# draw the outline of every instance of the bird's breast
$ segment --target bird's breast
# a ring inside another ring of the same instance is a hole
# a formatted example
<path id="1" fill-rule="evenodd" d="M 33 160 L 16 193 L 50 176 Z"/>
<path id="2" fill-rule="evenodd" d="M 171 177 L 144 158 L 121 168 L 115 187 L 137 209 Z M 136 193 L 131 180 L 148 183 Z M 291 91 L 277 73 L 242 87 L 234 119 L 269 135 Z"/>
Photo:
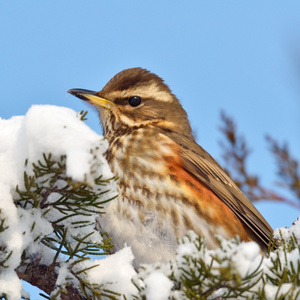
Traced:
<path id="1" fill-rule="evenodd" d="M 119 195 L 118 200 L 111 204 L 106 219 L 112 219 L 109 223 L 122 224 L 119 229 L 114 231 L 119 233 L 115 240 L 126 241 L 132 236 L 138 248 L 146 248 L 150 245 L 163 254 L 163 251 L 172 252 L 176 246 L 176 239 L 186 234 L 188 230 L 193 230 L 198 234 L 206 237 L 208 247 L 213 248 L 219 245 L 214 235 L 218 234 L 230 239 L 237 233 L 243 233 L 243 227 L 233 212 L 210 190 L 184 169 L 183 163 L 180 154 L 180 146 L 164 135 L 145 131 L 141 129 L 133 134 L 125 135 L 110 141 L 110 146 L 105 155 L 113 172 L 118 178 L 118 189 Z M 128 236 L 125 235 L 124 231 L 128 231 Z"/>

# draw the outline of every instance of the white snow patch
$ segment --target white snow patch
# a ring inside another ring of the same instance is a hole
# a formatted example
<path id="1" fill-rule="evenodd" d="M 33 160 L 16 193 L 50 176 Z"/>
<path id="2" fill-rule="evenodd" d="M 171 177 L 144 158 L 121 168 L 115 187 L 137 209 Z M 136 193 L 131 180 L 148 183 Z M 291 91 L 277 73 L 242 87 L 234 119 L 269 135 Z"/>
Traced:
<path id="1" fill-rule="evenodd" d="M 43 153 L 47 154 L 51 153 L 55 159 L 66 155 L 66 175 L 77 181 L 85 182 L 93 186 L 96 178 L 102 174 L 106 180 L 113 177 L 109 167 L 103 156 L 108 146 L 107 141 L 93 131 L 82 122 L 78 113 L 68 108 L 46 105 L 38 105 L 31 107 L 25 116 L 19 116 L 6 120 L 0 118 L 0 204 L 0 220 L 7 229 L 0 233 L 0 249 L 5 249 L 0 252 L 0 260 L 8 258 L 5 263 L 10 269 L 0 269 L 0 294 L 4 292 L 8 295 L 8 299 L 21 299 L 22 285 L 14 270 L 21 263 L 21 255 L 25 249 L 32 259 L 37 259 L 42 263 L 51 263 L 53 258 L 53 251 L 37 241 L 45 235 L 50 234 L 53 230 L 50 217 L 58 219 L 58 211 L 43 215 L 41 209 L 32 209 L 26 210 L 15 205 L 13 200 L 16 195 L 14 191 L 17 185 L 21 191 L 24 187 L 24 171 L 32 176 L 32 165 L 42 158 Z M 116 195 L 116 184 L 112 182 L 108 188 L 110 192 L 106 193 L 104 201 Z M 101 242 L 101 235 L 96 231 L 90 238 L 96 242 Z M 81 230 L 81 235 L 91 232 L 92 225 Z M 95 220 L 95 216 L 91 216 L 91 221 Z M 76 221 L 76 217 L 67 221 Z M 80 228 L 77 232 L 71 234 L 79 234 Z M 54 202 L 55 195 L 51 195 Z M 27 168 L 24 164 L 27 159 Z"/>
<path id="2" fill-rule="evenodd" d="M 292 286 L 293 285 L 288 283 L 286 284 L 282 284 L 280 287 L 271 285 L 272 284 L 266 284 L 265 287 L 265 292 L 266 300 L 280 299 L 283 296 L 291 290 Z"/>
<path id="3" fill-rule="evenodd" d="M 275 238 L 280 239 L 281 237 L 285 239 L 285 240 L 289 240 L 292 235 L 298 240 L 300 240 L 300 217 L 296 220 L 290 228 L 288 228 L 284 227 L 275 229 L 274 234 Z"/>
<path id="4" fill-rule="evenodd" d="M 253 242 L 242 242 L 242 243 L 238 245 L 235 251 L 232 256 L 232 259 L 235 264 L 235 266 L 242 277 L 246 277 L 245 276 L 250 274 L 258 267 L 260 263 L 262 258 L 260 252 L 260 248 L 257 243 Z"/>
<path id="5" fill-rule="evenodd" d="M 0 275 L 0 293 L 6 294 L 8 300 L 17 300 L 21 299 L 22 291 L 22 284 L 17 275 L 13 270 L 9 270 L 2 272 Z"/>
<path id="6" fill-rule="evenodd" d="M 130 247 L 126 247 L 112 255 L 108 256 L 101 260 L 91 260 L 80 263 L 77 265 L 78 271 L 82 269 L 88 268 L 92 266 L 99 265 L 85 272 L 85 280 L 91 283 L 94 283 L 100 286 L 101 288 L 120 293 L 124 294 L 127 298 L 131 299 L 131 295 L 135 294 L 137 291 L 131 280 L 136 274 L 132 264 L 134 257 Z"/>
<path id="7" fill-rule="evenodd" d="M 144 293 L 146 296 L 148 300 L 167 300 L 170 294 L 171 290 L 173 286 L 173 283 L 166 275 L 159 271 L 153 271 L 149 276 L 144 279 L 144 282 L 146 286 Z"/>

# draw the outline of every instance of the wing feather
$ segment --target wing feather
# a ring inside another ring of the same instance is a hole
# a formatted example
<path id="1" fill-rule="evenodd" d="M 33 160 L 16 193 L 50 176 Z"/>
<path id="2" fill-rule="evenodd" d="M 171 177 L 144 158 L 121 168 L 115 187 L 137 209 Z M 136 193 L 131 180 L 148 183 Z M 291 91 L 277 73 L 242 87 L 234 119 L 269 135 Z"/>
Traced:
<path id="1" fill-rule="evenodd" d="M 233 210 L 238 217 L 257 237 L 266 247 L 273 231 L 268 223 L 250 201 L 241 191 L 218 163 L 201 147 L 193 141 L 189 139 L 172 132 L 168 132 L 164 134 L 172 139 L 176 143 L 180 145 L 182 150 L 180 154 L 184 161 L 184 166 L 185 170 L 216 194 L 225 204 Z"/>

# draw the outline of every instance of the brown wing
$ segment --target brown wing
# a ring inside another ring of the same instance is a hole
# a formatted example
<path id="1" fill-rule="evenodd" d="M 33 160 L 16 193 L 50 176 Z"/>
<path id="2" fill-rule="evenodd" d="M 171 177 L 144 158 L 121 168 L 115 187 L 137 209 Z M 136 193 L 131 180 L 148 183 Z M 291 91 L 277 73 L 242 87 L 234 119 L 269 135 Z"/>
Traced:
<path id="1" fill-rule="evenodd" d="M 232 209 L 238 217 L 258 238 L 263 244 L 267 246 L 272 232 L 273 232 L 272 228 L 250 201 L 241 191 L 225 172 L 222 168 L 204 149 L 194 142 L 187 138 L 180 136 L 175 133 L 169 132 L 164 134 L 181 146 L 182 150 L 180 154 L 184 160 L 184 166 L 185 170 L 215 193 L 227 205 Z"/>

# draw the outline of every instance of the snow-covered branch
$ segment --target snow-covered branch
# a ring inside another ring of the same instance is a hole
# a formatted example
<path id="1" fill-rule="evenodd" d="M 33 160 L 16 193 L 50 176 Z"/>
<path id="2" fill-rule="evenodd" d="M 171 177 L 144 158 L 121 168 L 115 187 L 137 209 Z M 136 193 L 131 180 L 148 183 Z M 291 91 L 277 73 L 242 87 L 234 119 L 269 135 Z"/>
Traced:
<path id="1" fill-rule="evenodd" d="M 25 116 L 0 121 L 0 160 L 1 164 L 0 179 L 0 298 L 9 299 L 29 298 L 29 294 L 22 290 L 21 279 L 37 286 L 54 299 L 137 299 L 161 300 L 166 299 L 247 299 L 300 299 L 300 221 L 296 221 L 292 228 L 283 228 L 275 230 L 275 236 L 280 242 L 280 246 L 267 256 L 263 256 L 258 245 L 253 242 L 241 244 L 238 239 L 229 241 L 220 238 L 220 248 L 215 250 L 206 249 L 205 240 L 191 232 L 179 242 L 176 259 L 165 264 L 143 265 L 137 272 L 132 265 L 134 258 L 130 248 L 125 246 L 121 251 L 103 258 L 103 254 L 108 254 L 112 245 L 109 236 L 101 231 L 99 217 L 116 195 L 116 181 L 102 154 L 107 148 L 107 141 L 87 127 L 82 121 L 83 116 L 67 108 L 48 106 L 33 106 Z"/>

